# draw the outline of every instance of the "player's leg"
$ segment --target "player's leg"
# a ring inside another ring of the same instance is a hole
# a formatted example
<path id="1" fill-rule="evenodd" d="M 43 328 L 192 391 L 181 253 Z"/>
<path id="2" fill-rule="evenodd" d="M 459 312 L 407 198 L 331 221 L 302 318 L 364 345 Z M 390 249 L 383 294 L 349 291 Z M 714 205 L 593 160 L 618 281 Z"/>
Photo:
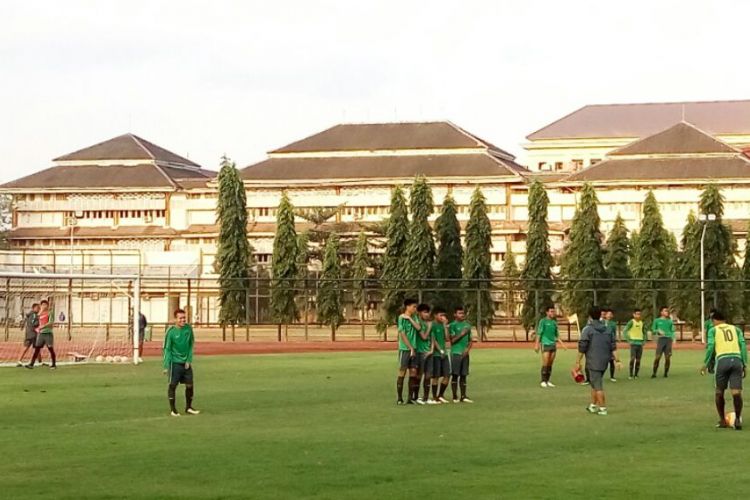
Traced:
<path id="1" fill-rule="evenodd" d="M 452 374 L 451 379 L 452 399 L 454 403 L 459 401 L 458 394 L 458 384 L 461 371 L 461 355 L 452 355 Z"/>
<path id="2" fill-rule="evenodd" d="M 601 402 L 600 393 L 603 389 L 603 384 L 604 370 L 589 370 L 590 378 L 589 380 L 591 388 L 591 402 L 587 408 L 590 413 L 597 413 L 601 411 L 600 400 Z"/>
<path id="3" fill-rule="evenodd" d="M 168 394 L 168 401 L 170 406 L 171 416 L 180 416 L 176 408 L 176 389 L 182 377 L 182 374 L 184 370 L 184 365 L 174 363 L 171 364 L 169 369 Z"/>
<path id="4" fill-rule="evenodd" d="M 610 379 L 614 381 L 615 379 L 615 361 L 612 359 L 610 359 L 609 363 L 609 367 Z"/>
<path id="5" fill-rule="evenodd" d="M 660 361 L 665 348 L 665 345 L 663 341 L 664 337 L 658 337 L 656 349 L 655 354 L 655 358 L 653 364 L 653 370 L 651 378 L 656 378 L 659 367 Z"/>
<path id="6" fill-rule="evenodd" d="M 420 400 L 419 395 L 420 384 L 422 375 L 423 367 L 423 357 L 421 353 L 416 353 L 414 360 L 413 376 L 412 376 L 410 385 L 411 389 L 411 397 L 412 401 L 417 402 Z"/>
<path id="7" fill-rule="evenodd" d="M 671 364 L 672 349 L 673 339 L 665 339 L 667 340 L 664 353 L 665 353 L 664 378 L 667 378 L 668 376 Z"/>
<path id="8" fill-rule="evenodd" d="M 643 345 L 641 344 L 642 345 L 638 345 L 634 346 L 636 347 L 635 353 L 636 355 L 635 364 L 634 376 L 636 379 L 639 377 L 639 373 L 643 351 Z"/>
<path id="9" fill-rule="evenodd" d="M 438 400 L 442 403 L 448 403 L 444 396 L 448 386 L 449 385 L 452 372 L 451 368 L 450 357 L 449 359 L 450 353 L 441 359 L 441 371 L 442 377 L 439 390 L 438 396 Z"/>
<path id="10" fill-rule="evenodd" d="M 460 389 L 461 393 L 461 402 L 469 403 L 473 403 L 473 400 L 470 399 L 467 394 L 467 383 L 469 372 L 470 355 L 463 356 L 463 359 L 461 369 L 461 376 L 459 380 Z"/>
<path id="11" fill-rule="evenodd" d="M 27 353 L 31 348 L 33 344 L 32 340 L 27 339 L 25 340 L 24 341 L 24 349 L 22 353 L 19 358 L 17 365 L 19 366 L 23 366 L 23 360 Z"/>
<path id="12" fill-rule="evenodd" d="M 409 367 L 409 351 L 399 350 L 398 352 L 399 360 L 399 368 L 397 378 L 396 390 L 397 394 L 397 404 L 404 404 L 403 396 L 404 380 L 406 376 L 407 371 Z"/>
<path id="13" fill-rule="evenodd" d="M 744 368 L 741 361 L 737 358 L 730 358 L 731 366 L 731 371 L 729 379 L 729 386 L 732 396 L 735 413 L 735 430 L 742 430 L 742 414 L 744 403 L 743 404 L 742 390 L 743 374 Z"/>
<path id="14" fill-rule="evenodd" d="M 417 359 L 416 356 L 410 358 L 409 375 L 409 401 L 411 404 L 415 404 L 417 399 L 418 394 L 419 383 L 417 363 Z"/>
<path id="15" fill-rule="evenodd" d="M 201 411 L 194 409 L 193 405 L 194 391 L 194 384 L 193 369 L 192 364 L 190 367 L 185 369 L 181 381 L 185 386 L 185 393 L 186 405 L 185 410 L 186 414 L 193 415 L 197 415 Z"/>
<path id="16" fill-rule="evenodd" d="M 51 368 L 56 368 L 56 354 L 53 345 L 53 338 L 52 334 L 48 334 L 48 339 L 47 337 L 46 344 L 48 349 L 51 357 Z"/>
<path id="17" fill-rule="evenodd" d="M 547 368 L 546 378 L 548 387 L 555 387 L 550 381 L 554 363 L 556 358 L 556 346 L 553 346 L 548 353 Z"/>
<path id="18" fill-rule="evenodd" d="M 432 375 L 432 356 L 428 356 L 423 361 L 423 401 L 427 402 L 431 402 L 431 395 L 430 395 Z"/>
<path id="19" fill-rule="evenodd" d="M 725 392 L 729 383 L 731 368 L 728 363 L 729 359 L 720 359 L 717 363 L 715 371 L 715 405 L 717 413 L 719 416 L 717 427 L 727 427 L 725 419 Z"/>

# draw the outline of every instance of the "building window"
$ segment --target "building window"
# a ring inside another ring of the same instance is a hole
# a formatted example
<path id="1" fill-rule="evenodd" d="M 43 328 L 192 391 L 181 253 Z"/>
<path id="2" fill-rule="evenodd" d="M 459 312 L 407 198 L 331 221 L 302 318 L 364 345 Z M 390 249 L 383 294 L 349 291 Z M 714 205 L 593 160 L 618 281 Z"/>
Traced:
<path id="1" fill-rule="evenodd" d="M 583 163 L 584 163 L 582 159 L 573 159 L 572 162 L 573 169 L 574 171 L 578 171 L 582 169 L 583 167 Z"/>
<path id="2" fill-rule="evenodd" d="M 550 170 L 550 166 L 546 163 L 548 162 L 539 162 L 538 165 L 538 170 L 543 171 L 548 171 Z"/>
<path id="3" fill-rule="evenodd" d="M 590 165 L 592 165 L 592 166 L 600 162 L 602 160 L 598 158 L 592 158 L 590 161 Z"/>
<path id="4" fill-rule="evenodd" d="M 563 162 L 555 162 L 555 171 L 559 171 L 563 170 Z"/>

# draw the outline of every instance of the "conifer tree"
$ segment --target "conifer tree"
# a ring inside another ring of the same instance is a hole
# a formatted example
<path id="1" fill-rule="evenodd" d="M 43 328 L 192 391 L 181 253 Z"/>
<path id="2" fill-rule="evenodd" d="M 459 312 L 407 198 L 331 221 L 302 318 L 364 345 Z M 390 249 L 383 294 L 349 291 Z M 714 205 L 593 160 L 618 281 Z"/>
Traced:
<path id="1" fill-rule="evenodd" d="M 503 286 L 504 308 L 507 317 L 514 317 L 516 310 L 516 295 L 519 288 L 519 283 L 518 279 L 520 275 L 516 262 L 515 256 L 509 245 L 504 260 L 502 273 L 503 279 Z"/>
<path id="2" fill-rule="evenodd" d="M 397 185 L 392 191 L 389 217 L 386 232 L 386 246 L 382 261 L 382 269 L 380 279 L 380 286 L 383 291 L 383 314 L 378 326 L 378 331 L 384 331 L 387 326 L 394 324 L 400 312 L 405 295 L 404 291 L 406 270 L 406 261 L 405 252 L 407 243 L 408 227 L 407 207 L 403 189 Z"/>
<path id="3" fill-rule="evenodd" d="M 353 295 L 354 307 L 360 310 L 363 318 L 368 304 L 367 290 L 368 270 L 369 266 L 368 247 L 367 237 L 364 231 L 361 231 L 358 238 L 355 253 L 352 272 L 353 284 Z"/>
<path id="4" fill-rule="evenodd" d="M 437 287 L 440 291 L 435 298 L 436 304 L 446 309 L 449 315 L 453 314 L 455 308 L 463 304 L 462 295 L 460 291 L 462 274 L 463 250 L 461 244 L 461 228 L 457 218 L 457 208 L 454 200 L 451 195 L 447 194 L 443 202 L 440 214 L 435 222 L 435 231 L 438 244 L 435 271 L 435 276 L 438 280 Z"/>
<path id="5" fill-rule="evenodd" d="M 434 274 L 435 256 L 436 252 L 433 232 L 428 219 L 434 210 L 432 191 L 424 176 L 417 176 L 414 181 L 410 195 L 410 206 L 411 218 L 409 226 L 409 236 L 406 247 L 406 270 L 409 289 L 423 292 L 427 290 L 428 294 L 423 294 L 423 300 L 428 301 L 428 297 L 434 295 L 428 291 L 435 288 L 434 284 L 430 280 Z"/>
<path id="6" fill-rule="evenodd" d="M 551 296 L 552 280 L 551 276 L 552 258 L 549 245 L 548 235 L 549 231 L 547 217 L 549 199 L 542 183 L 537 180 L 530 185 L 528 199 L 529 225 L 526 244 L 526 258 L 521 276 L 523 280 L 522 284 L 525 294 L 522 316 L 524 328 L 528 331 L 534 327 L 542 308 L 551 303 Z"/>
<path id="7" fill-rule="evenodd" d="M 674 256 L 669 253 L 669 238 L 664 226 L 657 202 L 652 191 L 648 191 L 642 208 L 643 215 L 635 249 L 636 258 L 632 269 L 635 282 L 635 295 L 636 306 L 643 308 L 643 316 L 648 324 L 658 312 L 658 308 L 668 304 L 668 281 L 670 277 L 671 260 Z"/>
<path id="8" fill-rule="evenodd" d="M 307 292 L 309 272 L 308 266 L 310 258 L 309 245 L 309 231 L 303 231 L 297 235 L 297 255 L 296 262 L 297 278 L 295 286 L 296 290 L 296 299 L 298 315 L 307 310 L 305 300 L 309 300 Z"/>
<path id="9" fill-rule="evenodd" d="M 481 325 L 485 328 L 489 327 L 494 313 L 494 306 L 490 290 L 492 277 L 491 268 L 491 227 L 486 209 L 485 198 L 480 189 L 476 187 L 470 203 L 470 217 L 466 228 L 465 247 L 463 266 L 463 277 L 466 290 L 465 297 L 465 304 L 468 321 L 476 325 Z"/>
<path id="10" fill-rule="evenodd" d="M 246 194 L 244 186 L 234 163 L 224 155 L 222 159 L 218 180 L 217 222 L 219 226 L 219 231 L 216 266 L 219 277 L 220 294 L 219 299 L 221 305 L 219 320 L 222 325 L 234 325 L 244 322 L 246 318 L 247 292 L 252 249 L 249 243 L 247 232 L 247 223 Z"/>
<path id="11" fill-rule="evenodd" d="M 562 298 L 564 307 L 569 314 L 576 313 L 580 318 L 584 318 L 593 304 L 604 304 L 604 254 L 602 248 L 602 236 L 597 206 L 598 201 L 593 187 L 588 183 L 583 186 L 576 212 L 573 219 L 569 237 L 569 242 L 562 257 L 561 276 L 564 280 Z"/>
<path id="12" fill-rule="evenodd" d="M 325 246 L 324 257 L 317 297 L 317 311 L 318 321 L 331 327 L 331 340 L 335 340 L 335 334 L 337 329 L 343 322 L 343 311 L 341 301 L 341 267 L 338 253 L 339 249 L 339 237 L 334 233 L 328 237 Z"/>
<path id="13" fill-rule="evenodd" d="M 632 293 L 632 274 L 630 266 L 630 257 L 631 253 L 630 242 L 628 238 L 628 231 L 622 218 L 619 213 L 607 241 L 605 253 L 605 272 L 609 282 L 609 288 L 607 300 L 609 306 L 613 309 L 616 319 L 621 322 L 629 318 L 633 308 Z"/>
<path id="14" fill-rule="evenodd" d="M 675 269 L 676 286 L 672 295 L 672 303 L 679 318 L 687 322 L 695 328 L 700 326 L 700 265 L 699 261 L 700 249 L 700 240 L 702 229 L 702 225 L 691 210 L 688 216 L 687 221 L 682 234 L 681 247 L 677 255 Z"/>
<path id="15" fill-rule="evenodd" d="M 297 257 L 297 247 L 298 243 L 295 228 L 293 207 L 286 192 L 283 192 L 277 212 L 276 231 L 273 248 L 271 306 L 272 319 L 278 324 L 288 324 L 298 319 L 298 312 L 295 300 L 295 283 L 298 278 Z M 279 341 L 281 335 L 279 328 Z"/>

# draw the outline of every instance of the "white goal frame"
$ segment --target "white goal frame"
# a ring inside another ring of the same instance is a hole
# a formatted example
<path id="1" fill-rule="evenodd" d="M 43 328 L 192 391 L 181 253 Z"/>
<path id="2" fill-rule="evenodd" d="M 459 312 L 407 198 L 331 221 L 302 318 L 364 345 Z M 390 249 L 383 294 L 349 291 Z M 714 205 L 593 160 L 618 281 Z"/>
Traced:
<path id="1" fill-rule="evenodd" d="M 109 281 L 118 280 L 129 280 L 133 282 L 133 333 L 132 337 L 133 343 L 133 365 L 139 365 L 139 339 L 141 287 L 141 278 L 140 274 L 124 275 L 109 274 L 61 273 L 41 273 L 27 272 L 23 273 L 7 272 L 0 272 L 0 279 L 27 279 L 32 280 L 49 279 L 51 280 L 62 279 L 99 280 Z"/>

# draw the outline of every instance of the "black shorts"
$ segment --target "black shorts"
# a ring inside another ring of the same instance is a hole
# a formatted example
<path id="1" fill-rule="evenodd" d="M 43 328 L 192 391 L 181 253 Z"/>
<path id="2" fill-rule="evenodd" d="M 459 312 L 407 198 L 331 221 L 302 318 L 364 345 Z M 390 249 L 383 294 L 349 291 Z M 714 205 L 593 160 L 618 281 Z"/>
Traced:
<path id="1" fill-rule="evenodd" d="M 663 354 L 667 356 L 671 356 L 672 350 L 673 339 L 668 337 L 662 336 L 658 338 L 656 350 L 656 356 L 658 357 Z"/>
<path id="2" fill-rule="evenodd" d="M 436 378 L 449 376 L 451 373 L 449 355 L 442 356 L 438 353 L 434 353 L 428 360 L 426 364 L 426 375 L 431 378 Z"/>
<path id="3" fill-rule="evenodd" d="M 41 333 L 37 335 L 35 347 L 42 347 L 46 346 L 49 348 L 53 348 L 54 342 L 54 338 L 52 333 Z"/>
<path id="4" fill-rule="evenodd" d="M 192 366 L 187 369 L 185 363 L 171 363 L 169 385 L 176 385 L 180 383 L 185 384 L 193 384 L 193 371 Z"/>
<path id="5" fill-rule="evenodd" d="M 642 355 L 643 351 L 643 345 L 641 344 L 631 344 L 630 347 L 630 355 L 631 359 L 640 359 Z"/>
<path id="6" fill-rule="evenodd" d="M 417 359 L 416 354 L 413 358 L 410 354 L 410 351 L 406 350 L 399 350 L 399 368 L 404 369 L 417 368 Z"/>
<path id="7" fill-rule="evenodd" d="M 555 344 L 551 344 L 547 345 L 542 345 L 542 351 L 545 352 L 556 352 L 557 350 L 557 345 Z"/>
<path id="8" fill-rule="evenodd" d="M 426 370 L 426 366 L 427 362 L 432 358 L 426 355 L 429 353 L 421 352 L 416 352 L 415 355 L 416 365 L 419 375 L 424 374 Z"/>
<path id="9" fill-rule="evenodd" d="M 468 376 L 469 372 L 469 365 L 470 360 L 468 354 L 464 356 L 460 354 L 452 354 L 451 357 L 452 371 L 452 375 L 457 376 Z"/>
<path id="10" fill-rule="evenodd" d="M 604 371 L 594 370 L 588 369 L 588 380 L 592 389 L 599 391 L 603 390 L 603 385 Z"/>
<path id="11" fill-rule="evenodd" d="M 715 369 L 715 379 L 716 389 L 723 391 L 728 388 L 735 390 L 741 390 L 743 387 L 743 364 L 740 358 L 732 356 L 718 359 Z"/>
<path id="12" fill-rule="evenodd" d="M 32 337 L 28 337 L 24 339 L 24 347 L 30 347 L 35 346 L 36 340 L 36 336 Z"/>

